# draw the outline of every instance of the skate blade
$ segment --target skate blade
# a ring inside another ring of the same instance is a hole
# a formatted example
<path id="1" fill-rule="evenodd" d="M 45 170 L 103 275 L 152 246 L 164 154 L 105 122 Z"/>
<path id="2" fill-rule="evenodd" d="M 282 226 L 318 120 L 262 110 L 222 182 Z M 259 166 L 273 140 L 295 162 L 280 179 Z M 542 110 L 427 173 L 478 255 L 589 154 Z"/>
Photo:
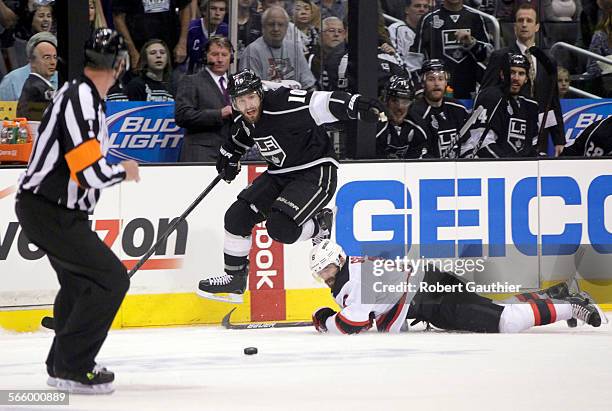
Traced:
<path id="1" fill-rule="evenodd" d="M 243 303 L 243 294 L 223 293 L 211 293 L 203 291 L 199 289 L 197 291 L 197 295 L 204 298 L 216 301 L 224 302 L 228 303 L 241 304 Z"/>
<path id="2" fill-rule="evenodd" d="M 587 298 L 591 304 L 593 304 L 597 310 L 600 316 L 602 325 L 603 324 L 608 324 L 609 322 L 608 318 L 605 313 L 595 301 L 591 295 L 587 292 L 579 289 L 579 294 L 585 298 Z"/>
<path id="3" fill-rule="evenodd" d="M 57 382 L 56 387 L 59 391 L 63 391 L 68 392 L 72 394 L 95 395 L 103 395 L 110 394 L 114 392 L 114 387 L 112 383 L 89 385 L 83 384 L 75 381 L 56 378 Z"/>

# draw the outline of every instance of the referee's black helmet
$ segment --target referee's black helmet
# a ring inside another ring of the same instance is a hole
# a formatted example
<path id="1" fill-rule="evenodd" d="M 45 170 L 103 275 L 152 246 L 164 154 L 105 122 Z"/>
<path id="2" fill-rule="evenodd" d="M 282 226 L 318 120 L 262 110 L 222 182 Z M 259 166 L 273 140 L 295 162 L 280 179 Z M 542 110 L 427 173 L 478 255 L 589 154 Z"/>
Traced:
<path id="1" fill-rule="evenodd" d="M 116 31 L 108 28 L 97 28 L 92 34 L 85 44 L 85 65 L 91 67 L 105 69 L 116 69 L 121 61 L 125 61 L 126 65 L 125 71 L 128 71 L 129 57 L 126 44 L 122 35 Z"/>

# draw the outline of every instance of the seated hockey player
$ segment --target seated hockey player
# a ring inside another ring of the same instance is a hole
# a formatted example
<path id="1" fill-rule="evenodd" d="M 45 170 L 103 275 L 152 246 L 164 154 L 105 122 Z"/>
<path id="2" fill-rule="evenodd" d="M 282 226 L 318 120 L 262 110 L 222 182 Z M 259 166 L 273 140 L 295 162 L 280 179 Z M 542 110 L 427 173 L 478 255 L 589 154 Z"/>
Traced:
<path id="1" fill-rule="evenodd" d="M 612 117 L 608 117 L 593 123 L 584 130 L 576 139 L 572 140 L 565 148 L 560 156 L 587 157 L 593 157 L 612 156 Z"/>
<path id="2" fill-rule="evenodd" d="M 398 76 L 391 76 L 384 89 L 382 97 L 386 105 L 389 116 L 388 122 L 379 122 L 377 126 L 376 143 L 376 158 L 404 158 L 409 159 L 420 158 L 427 153 L 426 145 L 427 141 L 427 136 L 422 126 L 412 119 L 409 114 L 409 108 L 414 99 L 414 88 L 409 78 Z"/>
<path id="3" fill-rule="evenodd" d="M 256 178 L 251 185 L 238 194 L 237 199 L 225 213 L 224 261 L 226 270 L 223 275 L 199 281 L 198 293 L 201 297 L 240 303 L 247 284 L 248 257 L 251 246 L 251 233 L 254 226 L 265 220 L 269 236 L 276 241 L 286 244 L 312 239 L 315 244 L 330 235 L 333 216 L 332 210 L 324 208 L 335 193 L 338 162 L 331 142 L 322 125 L 343 120 L 358 119 L 368 122 L 378 122 L 385 108 L 380 101 L 339 91 L 330 92 L 297 90 L 282 87 L 264 92 L 260 78 L 249 69 L 230 76 L 228 89 L 234 110 L 238 113 L 234 121 L 231 135 L 221 147 L 216 170 L 230 183 L 240 171 L 240 159 L 246 150 L 255 144 L 268 164 L 268 170 Z"/>
<path id="4" fill-rule="evenodd" d="M 342 248 L 327 238 L 311 250 L 309 262 L 312 272 L 329 286 L 335 300 L 341 308 L 340 312 L 328 307 L 321 308 L 313 313 L 313 323 L 317 331 L 341 334 L 353 334 L 368 330 L 375 322 L 379 332 L 398 332 L 404 330 L 406 318 L 428 322 L 440 329 L 488 333 L 510 333 L 523 331 L 534 326 L 544 325 L 563 320 L 579 319 L 595 327 L 601 325 L 601 317 L 595 304 L 582 294 L 571 293 L 565 282 L 534 293 L 519 294 L 505 301 L 495 302 L 457 285 L 463 281 L 452 275 L 436 271 L 426 271 L 420 279 L 418 273 L 408 279 L 410 269 L 401 275 L 398 271 L 391 275 L 391 284 L 387 283 L 387 288 L 377 287 L 383 290 L 365 298 L 371 285 L 368 279 L 372 274 L 363 268 L 365 263 L 362 258 L 347 257 Z M 420 292 L 420 283 L 429 284 L 456 285 L 452 292 Z M 402 281 L 418 284 L 415 289 L 401 286 Z"/>
<path id="5" fill-rule="evenodd" d="M 428 156 L 435 158 L 456 158 L 456 150 L 449 149 L 457 143 L 458 134 L 468 117 L 468 110 L 455 99 L 445 96 L 450 74 L 448 73 L 442 60 L 432 59 L 424 62 L 420 72 L 421 82 L 423 93 L 421 98 L 417 98 L 410 108 L 409 113 L 412 118 L 422 121 L 429 138 L 428 145 Z"/>
<path id="6" fill-rule="evenodd" d="M 467 140 L 461 144 L 461 157 L 495 158 L 516 157 L 529 157 L 538 155 L 534 146 L 537 142 L 538 126 L 538 103 L 521 95 L 521 89 L 527 84 L 530 61 L 522 54 L 508 54 L 504 69 L 499 74 L 504 84 L 485 88 L 478 95 L 474 104 L 475 109 L 479 106 L 483 106 L 484 110 L 470 130 Z"/>

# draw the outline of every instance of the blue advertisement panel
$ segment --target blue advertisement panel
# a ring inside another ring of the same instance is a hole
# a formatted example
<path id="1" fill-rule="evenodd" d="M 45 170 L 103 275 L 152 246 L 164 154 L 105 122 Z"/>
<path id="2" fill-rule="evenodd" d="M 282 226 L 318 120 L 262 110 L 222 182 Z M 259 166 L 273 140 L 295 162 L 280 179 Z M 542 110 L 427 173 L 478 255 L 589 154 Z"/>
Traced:
<path id="1" fill-rule="evenodd" d="M 594 122 L 612 115 L 612 99 L 563 99 L 561 102 L 567 141 L 574 139 L 586 128 Z"/>
<path id="2" fill-rule="evenodd" d="M 136 160 L 140 163 L 178 162 L 184 131 L 174 123 L 174 102 L 159 103 L 155 102 L 107 102 L 107 122 L 110 140 L 109 159 L 116 162 L 128 159 Z"/>

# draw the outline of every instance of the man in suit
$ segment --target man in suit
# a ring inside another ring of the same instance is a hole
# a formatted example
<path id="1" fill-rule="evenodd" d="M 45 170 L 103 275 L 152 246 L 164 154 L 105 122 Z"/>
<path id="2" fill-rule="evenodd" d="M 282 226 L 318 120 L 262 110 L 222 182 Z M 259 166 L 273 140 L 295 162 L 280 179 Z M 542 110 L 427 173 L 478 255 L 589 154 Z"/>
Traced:
<path id="1" fill-rule="evenodd" d="M 227 75 L 233 51 L 232 45 L 226 38 L 219 36 L 212 36 L 209 40 L 206 52 L 206 68 L 195 74 L 186 76 L 180 81 L 177 91 L 175 107 L 175 120 L 177 125 L 185 128 L 186 132 L 180 156 L 180 162 L 216 162 L 220 147 L 229 134 L 232 117 L 232 110 L 227 89 Z"/>
<path id="2" fill-rule="evenodd" d="M 499 75 L 506 54 L 523 54 L 530 59 L 531 66 L 528 83 L 523 90 L 526 97 L 531 98 L 537 101 L 540 113 L 544 112 L 549 102 L 549 114 L 546 119 L 548 134 L 544 133 L 538 141 L 538 152 L 547 153 L 548 137 L 549 132 L 555 146 L 555 156 L 559 156 L 565 145 L 564 127 L 558 92 L 556 66 L 550 75 L 540 61 L 528 51 L 535 43 L 535 38 L 540 26 L 537 11 L 531 4 L 525 3 L 518 7 L 515 16 L 514 30 L 517 39 L 515 43 L 507 47 L 494 51 L 491 56 L 481 84 L 481 89 L 491 86 L 498 85 L 501 81 Z"/>

